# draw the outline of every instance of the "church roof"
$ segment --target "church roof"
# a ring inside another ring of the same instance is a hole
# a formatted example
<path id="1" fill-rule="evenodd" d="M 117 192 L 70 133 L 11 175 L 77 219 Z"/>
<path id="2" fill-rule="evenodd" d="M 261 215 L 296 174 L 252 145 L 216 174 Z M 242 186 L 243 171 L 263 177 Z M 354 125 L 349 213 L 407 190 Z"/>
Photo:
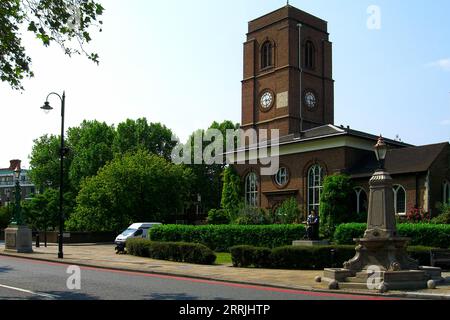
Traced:
<path id="1" fill-rule="evenodd" d="M 385 166 L 387 171 L 391 174 L 418 173 L 428 171 L 439 155 L 443 152 L 445 148 L 449 146 L 449 142 L 441 143 L 416 147 L 412 147 L 388 150 Z M 378 167 L 378 163 L 374 155 L 368 157 L 360 162 L 360 166 L 352 168 L 349 173 L 353 178 L 366 177 L 371 176 Z"/>

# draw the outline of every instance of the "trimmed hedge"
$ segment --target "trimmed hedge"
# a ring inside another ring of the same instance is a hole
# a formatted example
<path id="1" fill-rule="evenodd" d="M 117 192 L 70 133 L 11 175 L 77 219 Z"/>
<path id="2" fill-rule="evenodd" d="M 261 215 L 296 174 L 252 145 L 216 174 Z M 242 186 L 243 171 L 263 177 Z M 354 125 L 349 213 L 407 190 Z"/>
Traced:
<path id="1" fill-rule="evenodd" d="M 397 227 L 399 236 L 404 237 L 411 238 L 410 246 L 425 246 L 445 249 L 450 247 L 450 225 L 422 224 L 399 224 Z M 344 245 L 345 244 L 354 244 L 353 238 L 362 238 L 366 229 L 366 224 L 360 224 L 352 223 L 350 224 L 345 224 L 338 226 L 334 235 L 334 241 L 338 244 Z"/>
<path id="2" fill-rule="evenodd" d="M 249 267 L 279 269 L 310 270 L 320 270 L 331 267 L 342 267 L 345 262 L 350 260 L 356 255 L 355 246 L 328 246 L 312 247 L 290 246 L 275 248 L 271 250 L 267 248 L 260 248 L 249 246 L 235 246 L 230 249 L 232 257 L 233 266 L 245 268 Z M 430 265 L 430 247 L 409 247 L 408 252 L 412 258 L 418 260 L 420 265 Z"/>
<path id="3" fill-rule="evenodd" d="M 303 238 L 305 234 L 305 227 L 302 225 L 271 225 L 255 226 L 233 225 L 219 225 L 199 226 L 177 225 L 162 225 L 154 227 L 150 231 L 149 236 L 152 241 L 169 242 L 177 242 L 200 243 L 217 252 L 227 252 L 232 247 L 238 245 L 249 245 L 259 247 L 266 247 L 271 248 L 288 245 L 291 245 L 293 241 L 298 240 Z"/>
<path id="4" fill-rule="evenodd" d="M 153 258 L 151 259 L 168 260 L 178 262 L 184 262 L 188 263 L 210 265 L 215 263 L 216 256 L 212 250 L 205 246 L 197 243 L 169 242 L 155 242 L 144 239 L 131 239 L 126 242 L 127 252 L 132 255 Z"/>
<path id="5" fill-rule="evenodd" d="M 344 262 L 349 260 L 355 256 L 356 252 L 354 246 L 325 246 L 315 247 L 285 246 L 272 249 L 266 248 L 260 248 L 249 246 L 237 246 L 230 248 L 232 257 L 233 267 L 252 267 L 261 268 L 284 269 L 317 270 L 335 266 L 337 267 L 342 266 Z M 335 250 L 333 255 L 331 250 Z"/>

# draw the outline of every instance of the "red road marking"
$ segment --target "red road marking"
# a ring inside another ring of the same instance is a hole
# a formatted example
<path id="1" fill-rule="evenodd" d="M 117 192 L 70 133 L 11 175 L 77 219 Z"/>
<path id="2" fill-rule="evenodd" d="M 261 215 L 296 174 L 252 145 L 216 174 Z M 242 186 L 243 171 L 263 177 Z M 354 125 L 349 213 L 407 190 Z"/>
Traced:
<path id="1" fill-rule="evenodd" d="M 186 282 L 207 284 L 238 288 L 247 289 L 251 289 L 259 291 L 265 291 L 301 295 L 321 297 L 348 298 L 355 300 L 397 300 L 399 299 L 373 296 L 328 293 L 322 292 L 313 292 L 290 289 L 286 289 L 256 285 L 234 283 L 211 280 L 190 278 L 187 277 L 145 273 L 139 272 L 112 269 L 95 267 L 81 266 L 79 267 L 83 270 L 87 270 L 99 272 L 105 272 L 147 277 L 160 279 L 164 279 L 182 281 Z M 62 263 L 58 262 L 42 261 L 16 257 L 6 256 L 0 256 L 3 258 L 14 260 L 27 260 L 28 263 L 35 264 L 61 266 L 75 265 L 77 264 Z"/>

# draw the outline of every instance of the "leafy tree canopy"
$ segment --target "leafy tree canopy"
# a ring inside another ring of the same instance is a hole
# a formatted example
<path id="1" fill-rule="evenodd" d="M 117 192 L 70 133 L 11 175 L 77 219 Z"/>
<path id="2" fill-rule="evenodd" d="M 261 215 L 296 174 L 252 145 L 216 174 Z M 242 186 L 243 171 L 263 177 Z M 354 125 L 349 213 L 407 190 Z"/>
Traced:
<path id="1" fill-rule="evenodd" d="M 22 26 L 28 31 L 33 33 L 46 47 L 53 43 L 59 44 L 66 55 L 81 54 L 86 55 L 89 59 L 97 63 L 100 61 L 97 53 L 90 53 L 85 50 L 85 45 L 91 41 L 91 31 L 93 27 L 100 31 L 103 23 L 100 19 L 104 11 L 103 5 L 93 0 L 1 0 L 0 5 L 0 80 L 7 83 L 14 89 L 23 90 L 22 81 L 24 77 L 30 77 L 34 75 L 31 69 L 31 58 L 27 55 L 26 50 L 22 43 L 22 35 L 21 30 Z"/>
<path id="2" fill-rule="evenodd" d="M 118 231 L 127 227 L 130 223 L 140 221 L 151 221 L 173 222 L 174 215 L 182 208 L 184 200 L 189 191 L 189 183 L 192 177 L 190 170 L 182 166 L 173 164 L 160 157 L 143 150 L 133 153 L 129 153 L 122 156 L 118 156 L 111 162 L 99 170 L 98 174 L 83 181 L 77 200 L 77 207 L 67 223 L 67 227 L 71 230 L 94 231 Z"/>

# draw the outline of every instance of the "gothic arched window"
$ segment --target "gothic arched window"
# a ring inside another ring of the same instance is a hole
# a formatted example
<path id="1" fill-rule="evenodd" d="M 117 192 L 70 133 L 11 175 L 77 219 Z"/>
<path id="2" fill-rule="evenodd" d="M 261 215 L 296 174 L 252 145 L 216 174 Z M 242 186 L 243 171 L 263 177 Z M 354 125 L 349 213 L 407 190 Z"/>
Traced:
<path id="1" fill-rule="evenodd" d="M 358 187 L 354 189 L 355 193 L 354 201 L 353 205 L 356 213 L 367 213 L 368 211 L 368 199 L 367 194 L 363 188 L 359 187 Z"/>
<path id="2" fill-rule="evenodd" d="M 261 51 L 261 68 L 263 69 L 269 67 L 273 65 L 273 46 L 271 42 L 270 41 L 266 41 L 262 46 Z"/>
<path id="3" fill-rule="evenodd" d="M 449 181 L 445 181 L 443 185 L 443 203 L 449 205 L 450 205 L 450 185 Z"/>
<path id="4" fill-rule="evenodd" d="M 323 186 L 324 172 L 323 168 L 319 165 L 314 165 L 309 169 L 308 174 L 308 212 L 314 210 L 319 214 L 320 202 L 320 198 Z"/>
<path id="5" fill-rule="evenodd" d="M 315 65 L 315 49 L 313 44 L 311 41 L 307 41 L 305 44 L 305 68 L 308 69 L 314 69 Z"/>
<path id="6" fill-rule="evenodd" d="M 245 194 L 246 204 L 249 206 L 253 207 L 257 207 L 258 205 L 258 178 L 256 174 L 257 173 L 251 172 L 246 176 L 245 181 Z"/>
<path id="7" fill-rule="evenodd" d="M 395 213 L 401 215 L 405 215 L 406 213 L 406 192 L 404 188 L 400 185 L 395 185 L 393 188 L 394 193 L 394 197 Z"/>

